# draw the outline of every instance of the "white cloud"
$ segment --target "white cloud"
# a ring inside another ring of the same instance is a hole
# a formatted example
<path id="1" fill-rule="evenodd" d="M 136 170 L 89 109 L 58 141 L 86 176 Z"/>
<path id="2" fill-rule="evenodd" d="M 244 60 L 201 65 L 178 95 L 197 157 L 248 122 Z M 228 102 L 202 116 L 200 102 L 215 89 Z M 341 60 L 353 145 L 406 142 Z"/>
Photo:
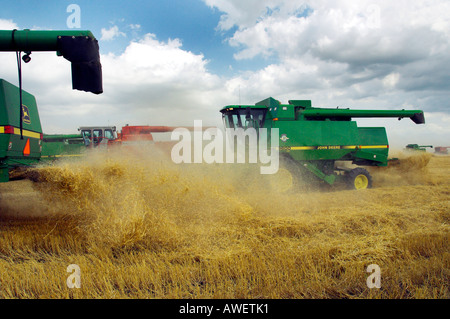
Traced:
<path id="1" fill-rule="evenodd" d="M 24 66 L 24 88 L 37 96 L 44 130 L 48 133 L 71 133 L 83 125 L 180 125 L 192 125 L 194 119 L 203 119 L 205 125 L 221 124 L 219 110 L 222 106 L 235 103 L 252 104 L 271 96 L 285 103 L 290 99 L 311 99 L 315 107 L 344 107 L 374 109 L 424 109 L 428 124 L 418 126 L 410 121 L 374 121 L 374 125 L 387 126 L 391 142 L 400 144 L 408 142 L 448 144 L 450 98 L 449 51 L 450 9 L 448 3 L 432 0 L 418 3 L 377 1 L 375 7 L 373 1 L 302 1 L 256 0 L 252 1 L 230 0 L 204 0 L 207 4 L 224 12 L 217 29 L 231 33 L 228 43 L 237 49 L 235 58 L 243 61 L 259 56 L 271 57 L 271 64 L 260 69 L 242 73 L 234 66 L 236 74 L 227 79 L 208 71 L 208 57 L 185 50 L 180 39 L 158 40 L 155 34 L 137 35 L 121 54 L 102 54 L 104 94 L 97 95 L 71 90 L 69 62 L 51 53 L 33 53 L 32 62 Z M 0 53 L 1 76 L 14 83 L 18 80 L 14 54 Z M 108 29 L 102 29 L 101 40 L 105 41 L 125 36 L 116 25 Z M 14 21 L 0 20 L 5 29 L 15 28 Z M 143 31 L 136 25 L 127 25 L 126 32 Z"/>
<path id="2" fill-rule="evenodd" d="M 388 88 L 393 88 L 396 86 L 400 79 L 400 74 L 398 73 L 392 73 L 388 75 L 382 80 L 384 86 Z"/>
<path id="3" fill-rule="evenodd" d="M 123 54 L 119 56 L 109 55 L 104 57 L 103 63 L 113 63 L 115 71 L 110 77 L 119 80 L 152 82 L 173 81 L 181 83 L 188 83 L 194 80 L 198 76 L 202 76 L 205 72 L 205 66 L 207 62 L 202 55 L 195 55 L 181 49 L 182 44 L 179 39 L 169 40 L 165 43 L 157 40 L 155 34 L 146 34 L 142 40 L 130 43 Z M 123 64 L 119 69 L 116 64 Z M 120 72 L 120 77 L 117 76 L 117 72 Z M 108 73 L 104 76 L 108 79 Z"/>
<path id="4" fill-rule="evenodd" d="M 433 114 L 450 114 L 450 72 L 448 68 L 450 61 L 450 2 L 444 0 L 412 1 L 363 0 L 359 1 L 343 0 L 334 1 L 320 0 L 259 0 L 251 1 L 229 0 L 203 0 L 208 5 L 223 12 L 217 29 L 231 33 L 227 40 L 230 45 L 236 48 L 235 59 L 243 61 L 261 57 L 270 57 L 271 64 L 262 69 L 235 75 L 227 84 L 230 90 L 240 89 L 241 94 L 251 104 L 270 95 L 285 102 L 289 99 L 312 99 L 313 105 L 327 107 L 343 106 L 353 108 L 384 109 L 423 109 L 429 120 L 425 126 L 401 125 L 405 137 L 414 136 L 418 139 L 433 138 L 442 141 L 450 136 L 450 127 L 439 119 L 443 118 Z M 432 131 L 440 134 L 428 134 Z"/>
<path id="5" fill-rule="evenodd" d="M 18 27 L 16 23 L 15 23 L 11 20 L 4 19 L 0 19 L 0 30 L 9 30 L 18 29 Z"/>
<path id="6" fill-rule="evenodd" d="M 121 36 L 125 37 L 127 35 L 119 30 L 118 26 L 114 25 L 108 29 L 102 28 L 101 31 L 101 36 L 100 40 L 103 41 L 109 41 L 113 40 L 113 39 Z"/>
<path id="7" fill-rule="evenodd" d="M 396 63 L 412 61 L 426 57 L 434 50 L 444 50 L 448 48 L 448 37 L 443 36 L 448 32 L 450 17 L 450 5 L 442 1 L 427 1 L 420 6 L 400 1 L 380 1 L 375 5 L 370 1 L 283 1 L 259 1 L 255 4 L 251 2 L 215 0 L 206 0 L 207 4 L 225 10 L 221 20 L 232 21 L 238 28 L 229 40 L 230 44 L 242 48 L 235 58 L 252 58 L 259 54 L 265 55 L 269 54 L 278 55 L 281 59 L 285 57 L 300 56 L 308 52 L 324 60 L 332 60 L 357 65 L 363 63 Z M 430 20 L 423 19 L 422 10 L 426 11 Z M 255 5 L 255 10 L 247 10 L 249 5 Z"/>
<path id="8" fill-rule="evenodd" d="M 171 39 L 167 41 L 159 41 L 154 34 L 148 34 L 138 41 L 131 41 L 123 53 L 116 55 L 112 53 L 101 55 L 103 75 L 103 93 L 99 95 L 72 90 L 70 63 L 62 57 L 57 57 L 54 52 L 33 52 L 31 62 L 23 65 L 23 79 L 24 89 L 36 96 L 44 133 L 75 133 L 79 126 L 92 125 L 115 125 L 120 128 L 126 124 L 135 125 L 173 125 L 192 126 L 195 119 L 203 119 L 205 125 L 213 125 L 222 124 L 219 110 L 223 105 L 223 83 L 218 76 L 210 73 L 206 67 L 208 62 L 203 56 L 184 50 L 180 39 Z M 0 60 L 1 77 L 17 85 L 17 73 L 15 55 L 10 52 L 2 52 Z"/>
<path id="9" fill-rule="evenodd" d="M 133 30 L 139 30 L 141 29 L 141 25 L 137 24 L 129 24 L 128 27 Z"/>

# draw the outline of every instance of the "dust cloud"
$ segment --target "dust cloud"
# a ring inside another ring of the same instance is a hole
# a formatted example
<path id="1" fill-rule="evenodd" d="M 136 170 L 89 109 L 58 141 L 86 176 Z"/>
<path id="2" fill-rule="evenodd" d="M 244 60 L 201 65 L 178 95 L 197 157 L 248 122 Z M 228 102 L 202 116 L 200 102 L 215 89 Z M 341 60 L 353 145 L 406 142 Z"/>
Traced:
<path id="1" fill-rule="evenodd" d="M 216 219 L 230 211 L 245 211 L 246 207 L 272 205 L 267 201 L 281 203 L 293 196 L 313 196 L 317 202 L 326 202 L 331 192 L 340 192 L 343 188 L 317 188 L 300 181 L 296 188 L 286 192 L 278 190 L 283 190 L 283 184 L 292 184 L 292 178 L 282 168 L 276 176 L 259 175 L 259 166 L 254 164 L 174 164 L 170 158 L 170 149 L 157 144 L 155 146 L 147 145 L 146 149 L 122 148 L 90 153 L 82 160 L 61 160 L 49 165 L 30 170 L 33 182 L 29 180 L 13 181 L 0 186 L 0 210 L 2 216 L 26 217 L 53 216 L 57 214 L 65 214 L 92 217 L 101 215 L 110 216 L 114 213 L 118 216 L 149 211 L 169 212 L 177 217 L 194 215 L 206 219 Z M 388 167 L 371 167 L 367 168 L 373 177 L 373 188 L 413 185 L 431 185 L 443 183 L 440 172 L 431 173 L 427 167 L 433 155 L 426 152 L 413 152 L 393 151 L 391 157 L 395 159 L 390 161 Z M 289 215 L 299 210 L 285 205 L 283 211 Z"/>
<path id="2" fill-rule="evenodd" d="M 366 190 L 317 189 L 305 186 L 293 191 L 275 192 L 266 176 L 260 175 L 258 165 L 230 164 L 173 164 L 168 153 L 158 149 L 118 149 L 106 152 L 90 153 L 83 160 L 61 161 L 31 171 L 30 180 L 1 184 L 1 214 L 25 217 L 23 221 L 1 218 L 0 263 L 5 275 L 0 297 L 15 298 L 67 298 L 67 288 L 61 286 L 61 274 L 47 269 L 61 269 L 65 276 L 67 264 L 75 263 L 86 270 L 82 289 L 73 293 L 82 298 L 341 298 L 368 297 L 403 298 L 407 296 L 448 298 L 448 278 L 442 270 L 448 268 L 448 206 L 450 157 L 437 157 L 426 154 L 406 154 L 394 165 L 373 170 L 374 188 Z M 384 274 L 383 289 L 375 292 L 367 289 L 365 267 L 373 263 L 382 265 Z M 33 214 L 47 217 L 30 219 Z"/>

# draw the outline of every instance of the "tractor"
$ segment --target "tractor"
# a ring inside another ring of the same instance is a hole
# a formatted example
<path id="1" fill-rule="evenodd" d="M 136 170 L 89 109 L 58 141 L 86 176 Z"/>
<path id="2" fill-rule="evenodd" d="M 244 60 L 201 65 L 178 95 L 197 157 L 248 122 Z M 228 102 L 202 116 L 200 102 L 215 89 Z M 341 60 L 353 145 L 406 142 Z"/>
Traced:
<path id="1" fill-rule="evenodd" d="M 450 146 L 438 146 L 440 147 L 435 147 L 435 153 L 438 154 L 446 155 L 448 154 L 448 150 L 450 147 Z"/>

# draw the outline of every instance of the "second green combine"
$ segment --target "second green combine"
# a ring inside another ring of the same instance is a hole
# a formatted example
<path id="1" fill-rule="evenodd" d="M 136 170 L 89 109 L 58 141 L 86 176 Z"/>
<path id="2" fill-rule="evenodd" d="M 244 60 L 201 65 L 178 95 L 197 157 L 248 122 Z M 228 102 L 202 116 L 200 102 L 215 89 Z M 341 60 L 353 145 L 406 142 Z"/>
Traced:
<path id="1" fill-rule="evenodd" d="M 257 129 L 266 128 L 266 132 L 270 135 L 272 128 L 279 128 L 279 143 L 280 167 L 278 174 L 285 176 L 282 172 L 288 170 L 291 181 L 299 176 L 306 180 L 316 180 L 331 186 L 339 182 L 345 182 L 350 189 L 364 189 L 372 187 L 372 177 L 364 166 L 388 166 L 389 145 L 385 127 L 358 127 L 354 118 L 410 118 L 415 124 L 425 124 L 424 112 L 420 110 L 364 110 L 329 108 L 313 108 L 310 100 L 290 100 L 288 104 L 282 104 L 271 97 L 253 105 L 231 105 L 223 107 L 221 111 L 225 127 L 234 129 L 241 128 L 246 129 L 250 127 Z M 272 140 L 268 135 L 267 140 Z"/>

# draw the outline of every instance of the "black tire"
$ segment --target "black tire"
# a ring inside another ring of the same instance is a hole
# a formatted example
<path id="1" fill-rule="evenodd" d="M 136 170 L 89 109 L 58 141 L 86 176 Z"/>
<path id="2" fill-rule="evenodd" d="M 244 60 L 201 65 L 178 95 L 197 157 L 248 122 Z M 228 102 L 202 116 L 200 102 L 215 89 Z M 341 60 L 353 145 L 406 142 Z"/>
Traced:
<path id="1" fill-rule="evenodd" d="M 346 182 L 349 189 L 367 189 L 372 187 L 372 178 L 368 171 L 366 169 L 362 168 L 355 168 L 348 172 L 346 178 Z"/>

